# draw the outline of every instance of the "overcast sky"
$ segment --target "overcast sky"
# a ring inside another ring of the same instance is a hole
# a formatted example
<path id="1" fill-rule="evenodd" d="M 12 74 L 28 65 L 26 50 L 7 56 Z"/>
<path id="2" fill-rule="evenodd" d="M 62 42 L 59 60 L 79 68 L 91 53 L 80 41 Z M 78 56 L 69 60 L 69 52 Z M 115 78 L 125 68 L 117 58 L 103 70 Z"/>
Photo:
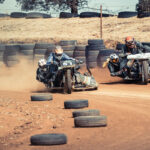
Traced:
<path id="1" fill-rule="evenodd" d="M 88 6 L 92 8 L 96 8 L 99 9 L 100 5 L 103 5 L 103 9 L 106 10 L 106 9 L 110 11 L 116 12 L 123 11 L 135 11 L 135 6 L 138 2 L 138 0 L 89 0 L 88 5 Z M 21 11 L 20 7 L 18 5 L 18 8 L 15 0 L 4 0 L 6 1 L 2 4 L 0 4 L 0 13 L 10 13 L 16 11 Z M 88 11 L 93 11 L 95 10 L 89 9 L 85 10 Z M 79 10 L 79 12 L 80 12 L 84 10 Z M 56 12 L 51 12 L 52 14 Z"/>

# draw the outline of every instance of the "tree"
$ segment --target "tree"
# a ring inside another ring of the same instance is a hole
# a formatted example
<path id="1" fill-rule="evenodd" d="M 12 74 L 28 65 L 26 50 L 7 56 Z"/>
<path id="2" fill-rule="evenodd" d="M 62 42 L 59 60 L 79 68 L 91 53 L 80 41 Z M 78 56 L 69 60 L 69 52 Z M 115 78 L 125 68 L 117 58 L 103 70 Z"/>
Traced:
<path id="1" fill-rule="evenodd" d="M 87 5 L 88 1 L 89 0 L 16 0 L 19 5 L 21 5 L 22 10 L 27 10 L 25 11 L 32 10 L 42 10 L 46 11 L 50 10 L 50 8 L 58 9 L 59 8 L 61 10 L 66 10 L 71 9 L 71 13 L 77 14 L 78 13 L 78 9 L 83 7 Z M 5 0 L 0 0 L 0 1 L 4 1 Z"/>

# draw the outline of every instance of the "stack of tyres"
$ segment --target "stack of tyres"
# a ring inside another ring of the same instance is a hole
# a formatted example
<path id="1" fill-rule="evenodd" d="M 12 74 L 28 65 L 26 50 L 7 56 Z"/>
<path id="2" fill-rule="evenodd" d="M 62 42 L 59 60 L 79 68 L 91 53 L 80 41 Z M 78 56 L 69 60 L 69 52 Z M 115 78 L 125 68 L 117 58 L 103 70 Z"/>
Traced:
<path id="1" fill-rule="evenodd" d="M 18 45 L 7 45 L 5 46 L 4 57 L 4 63 L 7 65 L 5 66 L 12 67 L 16 65 L 20 62 L 19 60 L 19 56 L 20 46 Z"/>
<path id="2" fill-rule="evenodd" d="M 117 43 L 116 48 L 116 50 L 121 51 L 124 45 L 125 44 Z"/>
<path id="3" fill-rule="evenodd" d="M 4 64 L 3 60 L 3 56 L 5 49 L 5 45 L 4 44 L 0 44 L 0 67 Z"/>
<path id="4" fill-rule="evenodd" d="M 66 54 L 71 57 L 73 57 L 73 52 L 74 54 L 75 47 L 77 43 L 77 41 L 75 40 L 65 41 L 67 40 L 63 40 L 61 41 L 60 42 L 60 47 L 61 45 L 63 49 L 65 54 Z"/>
<path id="5" fill-rule="evenodd" d="M 22 57 L 23 55 L 23 57 L 27 62 L 32 64 L 33 62 L 33 50 L 35 46 L 35 44 L 24 44 L 20 45 L 20 53 Z"/>
<path id="6" fill-rule="evenodd" d="M 105 46 L 103 40 L 99 39 L 95 39 L 97 40 L 88 40 L 88 45 L 86 51 L 86 62 L 89 68 L 93 68 L 97 67 L 97 63 L 99 52 L 104 49 L 105 49 Z"/>
<path id="7" fill-rule="evenodd" d="M 83 64 L 79 66 L 83 67 L 86 66 L 86 59 L 85 55 L 86 47 L 85 45 L 77 45 L 75 48 L 73 56 L 75 59 L 83 61 Z"/>
<path id="8" fill-rule="evenodd" d="M 120 52 L 116 50 L 112 49 L 104 49 L 106 50 L 101 50 L 98 57 L 98 66 L 102 68 L 103 64 L 107 59 L 107 57 L 108 59 L 110 55 L 114 53 L 117 54 L 121 53 Z"/>
<path id="9" fill-rule="evenodd" d="M 49 45 L 45 53 L 45 59 L 47 60 L 51 53 L 54 52 L 54 51 L 56 47 L 56 45 L 52 44 L 50 45 Z"/>
<path id="10" fill-rule="evenodd" d="M 39 59 L 45 58 L 45 54 L 47 50 L 48 47 L 53 45 L 54 44 L 46 43 L 36 43 L 34 49 L 34 64 L 38 64 L 36 63 L 40 60 Z"/>

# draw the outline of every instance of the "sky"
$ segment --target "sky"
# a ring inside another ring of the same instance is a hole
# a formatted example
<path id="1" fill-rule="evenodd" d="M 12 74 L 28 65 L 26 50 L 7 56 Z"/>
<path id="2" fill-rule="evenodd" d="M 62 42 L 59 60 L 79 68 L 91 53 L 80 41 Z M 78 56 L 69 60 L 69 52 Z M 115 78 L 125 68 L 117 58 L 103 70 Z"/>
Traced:
<path id="1" fill-rule="evenodd" d="M 89 0 L 88 5 L 88 7 L 91 9 L 85 9 L 79 10 L 79 13 L 83 11 L 98 11 L 100 10 L 95 10 L 100 8 L 100 5 L 104 6 L 103 7 L 104 12 L 116 13 L 116 14 L 121 11 L 135 11 L 135 7 L 138 2 L 138 0 Z M 21 11 L 21 9 L 19 5 L 18 7 L 15 0 L 4 0 L 6 1 L 2 4 L 0 4 L 0 13 L 6 13 L 8 14 L 15 11 L 15 12 L 17 11 Z M 52 10 L 51 12 L 52 16 L 54 14 L 56 14 L 56 12 Z M 95 9 L 92 9 L 93 8 Z"/>

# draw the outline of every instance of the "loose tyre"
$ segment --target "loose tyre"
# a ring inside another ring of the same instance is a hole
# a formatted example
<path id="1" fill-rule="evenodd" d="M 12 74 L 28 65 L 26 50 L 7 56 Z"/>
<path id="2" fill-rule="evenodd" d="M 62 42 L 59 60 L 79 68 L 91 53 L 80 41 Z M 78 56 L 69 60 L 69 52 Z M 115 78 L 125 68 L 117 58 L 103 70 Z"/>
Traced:
<path id="1" fill-rule="evenodd" d="M 95 109 L 90 109 L 88 110 L 78 110 L 73 112 L 72 114 L 75 119 L 75 117 L 84 116 L 99 116 L 100 115 L 100 111 Z"/>
<path id="2" fill-rule="evenodd" d="M 88 107 L 88 100 L 73 100 L 71 101 L 65 101 L 64 104 L 65 109 L 78 109 Z"/>
<path id="3" fill-rule="evenodd" d="M 100 127 L 107 126 L 107 117 L 105 116 L 82 116 L 74 118 L 74 121 L 75 127 Z"/>
<path id="4" fill-rule="evenodd" d="M 31 101 L 48 101 L 53 100 L 53 98 L 51 94 L 45 94 L 47 93 L 43 94 L 31 95 Z"/>
<path id="5" fill-rule="evenodd" d="M 32 145 L 57 145 L 66 144 L 67 142 L 67 136 L 64 134 L 41 134 L 37 135 L 31 136 L 30 140 Z"/>

